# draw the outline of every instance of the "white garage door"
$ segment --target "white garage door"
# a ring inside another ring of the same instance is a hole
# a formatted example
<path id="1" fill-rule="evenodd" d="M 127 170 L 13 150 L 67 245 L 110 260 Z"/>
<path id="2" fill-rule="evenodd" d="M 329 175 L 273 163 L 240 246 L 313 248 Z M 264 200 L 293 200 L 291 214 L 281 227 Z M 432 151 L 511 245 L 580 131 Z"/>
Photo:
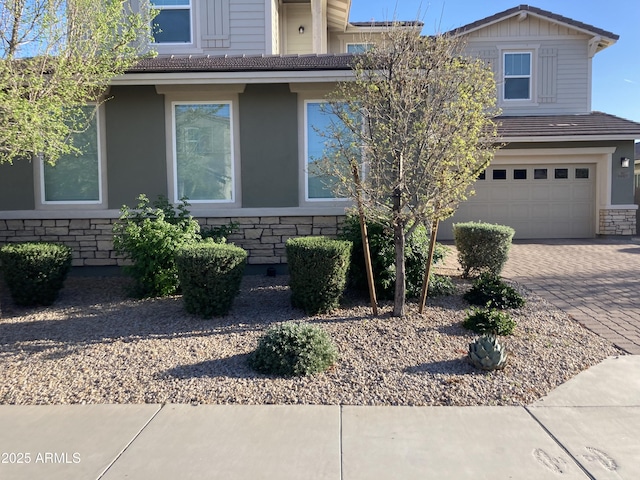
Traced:
<path id="1" fill-rule="evenodd" d="M 515 238 L 522 239 L 549 238 L 586 238 L 595 236 L 595 164 L 553 164 L 549 165 L 504 165 L 490 166 L 481 178 L 475 184 L 476 195 L 460 206 L 453 218 L 448 220 L 441 225 L 439 239 L 452 239 L 452 223 L 468 221 L 479 221 L 509 225 L 515 229 Z"/>

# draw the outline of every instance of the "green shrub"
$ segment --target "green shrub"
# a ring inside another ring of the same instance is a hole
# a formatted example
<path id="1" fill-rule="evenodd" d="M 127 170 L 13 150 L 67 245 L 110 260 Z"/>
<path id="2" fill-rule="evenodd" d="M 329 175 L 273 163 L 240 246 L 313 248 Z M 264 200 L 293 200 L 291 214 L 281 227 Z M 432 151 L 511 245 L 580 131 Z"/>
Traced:
<path id="1" fill-rule="evenodd" d="M 463 322 L 463 327 L 469 330 L 482 334 L 487 333 L 497 335 L 510 335 L 514 330 L 516 323 L 507 312 L 488 308 L 481 308 L 473 307 Z"/>
<path id="2" fill-rule="evenodd" d="M 439 296 L 444 296 L 453 295 L 456 290 L 454 285 L 452 281 L 449 277 L 435 274 L 431 274 L 428 287 L 428 296 L 432 297 Z"/>
<path id="3" fill-rule="evenodd" d="M 375 285 L 378 298 L 383 299 L 392 299 L 394 295 L 395 283 L 395 249 L 392 229 L 376 222 L 367 222 L 367 228 Z M 428 230 L 420 224 L 406 240 L 405 249 L 406 293 L 408 298 L 415 298 L 420 296 L 423 284 L 429 246 L 429 235 Z M 347 217 L 340 238 L 353 242 L 353 251 L 349 279 L 351 285 L 358 290 L 367 291 L 368 289 L 359 217 L 352 215 Z M 440 244 L 436 244 L 433 260 L 434 265 L 442 261 L 446 255 L 448 248 Z"/>
<path id="4" fill-rule="evenodd" d="M 231 308 L 234 299 L 239 291 L 247 256 L 247 251 L 233 245 L 216 243 L 208 241 L 193 245 L 187 245 L 177 249 L 175 258 L 178 275 L 183 295 L 183 301 L 187 312 L 209 318 L 213 316 L 222 316 L 227 314 Z"/>
<path id="5" fill-rule="evenodd" d="M 468 292 L 464 294 L 463 298 L 473 305 L 488 306 L 499 309 L 516 308 L 520 308 L 525 304 L 525 300 L 515 289 L 504 282 L 498 277 L 489 273 L 485 273 L 475 280 L 472 287 Z"/>
<path id="6" fill-rule="evenodd" d="M 56 300 L 71 267 L 72 257 L 72 249 L 66 245 L 51 243 L 16 243 L 4 246 L 0 250 L 0 262 L 4 278 L 14 302 L 18 305 L 25 306 L 50 305 Z"/>
<path id="7" fill-rule="evenodd" d="M 340 299 L 345 290 L 352 246 L 351 242 L 320 237 L 301 237 L 290 239 L 286 242 L 286 250 L 290 276 L 291 301 L 293 306 L 302 309 L 309 314 L 326 312 L 338 307 Z"/>
<path id="8" fill-rule="evenodd" d="M 266 374 L 288 376 L 301 376 L 324 371 L 336 362 L 338 358 L 337 350 L 327 333 L 319 327 L 304 323 L 287 322 L 281 325 L 270 328 L 260 340 L 257 349 L 248 357 L 249 365 L 256 371 Z"/>
<path id="9" fill-rule="evenodd" d="M 454 237 L 455 245 L 458 251 L 458 258 L 463 270 L 463 277 L 488 272 L 499 276 L 507 260 L 513 236 L 515 232 L 511 227 L 484 223 L 468 222 L 454 225 Z"/>
<path id="10" fill-rule="evenodd" d="M 119 222 L 114 225 L 114 245 L 116 252 L 131 260 L 133 264 L 125 266 L 125 271 L 132 276 L 134 283 L 131 293 L 137 297 L 165 296 L 177 293 L 179 284 L 174 257 L 177 249 L 183 246 L 196 243 L 200 240 L 198 222 L 189 215 L 187 208 L 188 204 L 184 199 L 176 210 L 165 197 L 160 197 L 151 206 L 146 195 L 140 195 L 135 210 L 123 205 Z"/>
<path id="11" fill-rule="evenodd" d="M 200 232 L 201 236 L 203 240 L 210 239 L 217 243 L 226 243 L 228 236 L 234 233 L 238 230 L 239 224 L 232 221 L 226 225 L 210 226 L 201 227 Z"/>

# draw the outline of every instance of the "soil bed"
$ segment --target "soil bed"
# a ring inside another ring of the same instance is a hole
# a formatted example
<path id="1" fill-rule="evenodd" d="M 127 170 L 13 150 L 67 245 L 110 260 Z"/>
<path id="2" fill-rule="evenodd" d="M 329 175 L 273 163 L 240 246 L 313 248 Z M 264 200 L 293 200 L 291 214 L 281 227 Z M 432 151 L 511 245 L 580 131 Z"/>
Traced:
<path id="1" fill-rule="evenodd" d="M 528 303 L 523 309 L 510 312 L 517 323 L 514 335 L 502 338 L 510 353 L 509 363 L 504 370 L 488 373 L 476 370 L 465 360 L 468 345 L 477 335 L 460 327 L 469 305 L 460 297 L 470 284 L 457 279 L 458 295 L 429 299 L 425 316 L 417 313 L 416 305 L 410 304 L 407 318 L 390 318 L 391 305 L 383 305 L 377 318 L 372 317 L 365 299 L 349 297 L 342 308 L 331 314 L 309 317 L 289 305 L 288 277 L 246 276 L 230 316 L 207 321 L 184 313 L 181 296 L 158 299 L 135 300 L 126 297 L 124 277 L 69 277 L 58 301 L 52 307 L 29 309 L 13 306 L 5 289 L 0 291 L 3 309 L 0 321 L 0 404 L 153 403 L 409 405 L 527 405 L 583 370 L 621 351 L 569 318 L 566 314 L 519 286 Z M 328 372 L 303 378 L 277 378 L 257 374 L 246 365 L 246 355 L 256 347 L 259 338 L 270 325 L 290 320 L 305 321 L 322 326 L 334 340 L 340 353 L 340 361 Z"/>

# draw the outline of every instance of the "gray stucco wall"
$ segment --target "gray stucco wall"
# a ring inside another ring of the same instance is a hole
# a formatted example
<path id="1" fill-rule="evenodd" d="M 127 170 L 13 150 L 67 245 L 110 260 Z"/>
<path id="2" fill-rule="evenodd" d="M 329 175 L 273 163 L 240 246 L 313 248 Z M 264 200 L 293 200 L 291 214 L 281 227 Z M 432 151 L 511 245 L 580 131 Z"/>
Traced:
<path id="1" fill-rule="evenodd" d="M 577 142 L 513 143 L 506 145 L 503 149 L 522 149 L 526 148 L 530 149 L 545 148 L 577 148 L 600 147 L 616 147 L 615 151 L 612 155 L 612 169 L 611 173 L 612 183 L 612 205 L 627 205 L 634 204 L 634 181 L 633 168 L 622 168 L 620 164 L 620 158 L 625 157 L 630 158 L 633 164 L 634 152 L 634 142 L 631 140 L 627 141 L 609 141 L 587 142 Z"/>
<path id="2" fill-rule="evenodd" d="M 246 208 L 259 207 L 298 207 L 298 143 L 297 94 L 291 93 L 287 85 L 247 85 L 244 93 L 239 95 L 241 156 L 242 206 Z"/>
<path id="3" fill-rule="evenodd" d="M 0 210 L 31 210 L 35 208 L 34 185 L 34 168 L 33 163 L 27 160 L 19 160 L 11 164 L 6 163 L 0 165 Z"/>
<path id="4" fill-rule="evenodd" d="M 115 209 L 120 208 L 123 204 L 134 205 L 138 194 L 145 193 L 150 199 L 154 199 L 159 195 L 167 195 L 167 181 L 164 96 L 158 94 L 153 86 L 136 86 L 132 87 L 113 87 L 110 92 L 111 98 L 106 104 L 107 146 L 107 175 L 109 208 Z"/>

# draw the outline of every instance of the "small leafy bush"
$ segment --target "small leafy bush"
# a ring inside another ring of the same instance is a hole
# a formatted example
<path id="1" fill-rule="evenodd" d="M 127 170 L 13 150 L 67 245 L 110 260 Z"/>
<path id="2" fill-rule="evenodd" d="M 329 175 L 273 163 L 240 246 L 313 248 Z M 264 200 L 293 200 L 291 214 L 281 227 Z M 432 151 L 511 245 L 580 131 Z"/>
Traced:
<path id="1" fill-rule="evenodd" d="M 324 371 L 336 362 L 338 358 L 338 353 L 328 334 L 319 327 L 304 323 L 287 322 L 278 326 L 271 327 L 260 340 L 257 348 L 249 357 L 249 366 L 260 373 L 284 376 L 302 376 Z"/>
<path id="2" fill-rule="evenodd" d="M 13 300 L 18 305 L 24 306 L 51 305 L 57 298 L 71 267 L 72 259 L 72 249 L 66 245 L 51 243 L 35 243 L 29 242 L 10 244 L 0 248 L 0 262 L 3 275 Z"/>
<path id="3" fill-rule="evenodd" d="M 222 316 L 227 314 L 231 308 L 234 299 L 239 291 L 247 256 L 247 252 L 241 248 L 233 245 L 216 243 L 212 241 L 206 241 L 198 244 L 187 245 L 177 249 L 175 258 L 178 275 L 183 295 L 183 301 L 187 312 L 209 318 L 213 316 Z"/>
<path id="4" fill-rule="evenodd" d="M 213 226 L 209 226 L 201 227 L 200 232 L 201 237 L 205 240 L 210 238 L 217 243 L 226 243 L 228 236 L 231 235 L 237 231 L 240 225 L 236 222 L 231 221 L 229 224 L 223 225 Z"/>
<path id="5" fill-rule="evenodd" d="M 290 239 L 286 242 L 286 251 L 290 274 L 290 284 L 292 305 L 303 310 L 309 314 L 324 313 L 338 307 L 341 296 L 345 290 L 352 246 L 351 242 L 320 237 L 301 237 Z"/>
<path id="6" fill-rule="evenodd" d="M 452 281 L 449 277 L 435 274 L 431 274 L 428 287 L 428 296 L 432 297 L 439 296 L 444 296 L 453 295 L 456 290 L 454 285 Z"/>
<path id="7" fill-rule="evenodd" d="M 472 287 L 468 292 L 464 294 L 463 298 L 473 305 L 490 306 L 497 309 L 518 308 L 522 307 L 525 303 L 524 298 L 512 287 L 508 285 L 498 277 L 489 273 L 485 273 L 475 280 Z"/>
<path id="8" fill-rule="evenodd" d="M 393 232 L 391 228 L 380 223 L 367 221 L 367 229 L 377 296 L 381 299 L 392 299 L 394 295 L 395 283 L 395 254 Z M 420 296 L 422 289 L 429 247 L 429 231 L 420 224 L 406 240 L 405 250 L 406 292 L 408 298 L 415 298 Z M 358 290 L 367 292 L 368 288 L 359 216 L 350 215 L 346 219 L 340 238 L 353 242 L 353 249 L 349 279 L 351 285 Z M 433 260 L 434 266 L 445 258 L 448 248 L 440 244 L 436 244 Z"/>
<path id="9" fill-rule="evenodd" d="M 125 266 L 125 271 L 135 280 L 131 293 L 135 297 L 167 296 L 177 293 L 179 289 L 179 283 L 175 261 L 175 253 L 178 248 L 201 241 L 199 223 L 189 215 L 187 208 L 188 204 L 184 199 L 175 209 L 166 198 L 161 196 L 151 205 L 149 199 L 144 195 L 139 195 L 137 206 L 133 209 L 123 205 L 118 223 L 114 225 L 114 245 L 116 252 L 131 260 L 133 264 Z"/>
<path id="10" fill-rule="evenodd" d="M 463 270 L 463 277 L 467 278 L 471 275 L 475 275 L 488 272 L 496 276 L 500 274 L 507 260 L 513 237 L 515 232 L 513 228 L 507 226 L 476 222 L 454 224 L 454 237 L 455 245 L 458 251 L 458 258 Z"/>
<path id="11" fill-rule="evenodd" d="M 481 334 L 506 335 L 510 335 L 514 330 L 516 323 L 507 312 L 488 308 L 483 308 L 473 307 L 463 322 L 463 327 L 467 329 Z"/>

